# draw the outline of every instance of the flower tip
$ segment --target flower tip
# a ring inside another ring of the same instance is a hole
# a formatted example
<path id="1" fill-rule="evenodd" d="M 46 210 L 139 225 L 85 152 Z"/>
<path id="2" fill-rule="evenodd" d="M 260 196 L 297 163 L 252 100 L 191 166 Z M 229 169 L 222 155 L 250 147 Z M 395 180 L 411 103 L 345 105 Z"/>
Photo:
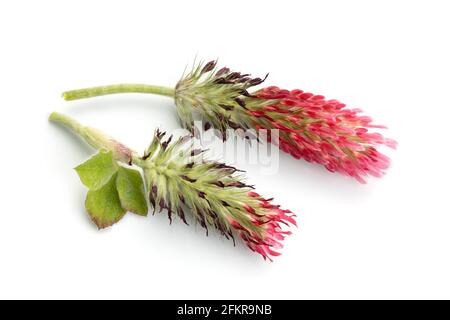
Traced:
<path id="1" fill-rule="evenodd" d="M 212 60 L 210 61 L 204 65 L 203 69 L 201 70 L 201 74 L 206 73 L 213 70 L 215 67 L 217 63 L 217 60 Z"/>
<path id="2" fill-rule="evenodd" d="M 260 196 L 258 193 L 251 191 L 249 193 L 248 191 L 248 196 L 252 197 L 253 198 L 259 198 Z"/>
<path id="3" fill-rule="evenodd" d="M 367 181 L 365 179 L 358 175 L 355 175 L 354 177 L 359 183 L 363 184 L 367 184 Z"/>
<path id="4" fill-rule="evenodd" d="M 386 140 L 385 138 L 385 145 L 395 150 L 397 149 L 398 143 L 398 142 L 392 139 L 387 138 Z"/>
<path id="5" fill-rule="evenodd" d="M 281 256 L 281 253 L 276 251 L 274 251 L 269 248 L 268 251 L 268 255 L 275 257 L 280 256 Z M 272 259 L 269 257 L 268 257 L 271 262 L 272 262 Z"/>
<path id="6" fill-rule="evenodd" d="M 283 218 L 288 222 L 298 228 L 297 222 L 294 218 L 297 216 L 295 215 L 284 215 L 284 217 Z"/>

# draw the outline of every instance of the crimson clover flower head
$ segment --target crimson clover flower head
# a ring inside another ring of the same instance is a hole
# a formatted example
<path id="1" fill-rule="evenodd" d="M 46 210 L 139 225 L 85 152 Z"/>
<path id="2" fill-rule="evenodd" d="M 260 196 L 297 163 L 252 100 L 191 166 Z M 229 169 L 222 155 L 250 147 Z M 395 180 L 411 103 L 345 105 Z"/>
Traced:
<path id="1" fill-rule="evenodd" d="M 195 220 L 208 232 L 209 228 L 215 228 L 228 239 L 234 239 L 233 233 L 237 233 L 250 249 L 260 254 L 266 259 L 280 254 L 276 250 L 282 248 L 282 240 L 292 232 L 283 230 L 282 225 L 296 224 L 294 216 L 289 210 L 285 210 L 271 203 L 272 199 L 265 199 L 253 191 L 253 187 L 243 182 L 242 172 L 231 166 L 216 161 L 208 160 L 204 155 L 204 150 L 192 149 L 193 143 L 186 147 L 189 138 L 183 137 L 174 142 L 171 136 L 164 140 L 165 134 L 158 131 L 155 135 L 154 139 L 142 158 L 145 183 L 149 199 L 155 211 L 167 210 L 168 216 L 172 222 L 172 215 L 176 214 L 184 223 L 188 224 L 185 212 L 188 208 Z"/>
<path id="2" fill-rule="evenodd" d="M 204 150 L 195 148 L 195 142 L 190 135 L 174 140 L 172 136 L 167 138 L 165 133 L 157 130 L 151 143 L 142 156 L 106 134 L 94 128 L 84 126 L 67 116 L 53 112 L 50 116 L 51 121 L 62 124 L 82 137 L 86 142 L 99 151 L 95 156 L 75 168 L 82 182 L 89 190 L 86 197 L 85 207 L 93 222 L 100 228 L 109 227 L 121 220 L 128 211 L 143 216 L 148 216 L 148 201 L 153 208 L 153 212 L 166 210 L 171 223 L 173 215 L 177 215 L 184 223 L 188 224 L 187 212 L 207 231 L 211 228 L 216 229 L 228 239 L 233 239 L 236 234 L 245 242 L 250 249 L 260 254 L 266 259 L 279 255 L 278 249 L 282 248 L 282 240 L 292 232 L 285 231 L 283 227 L 291 224 L 296 225 L 293 214 L 272 203 L 272 199 L 265 199 L 255 192 L 253 187 L 244 182 L 243 172 L 233 167 L 216 161 L 208 160 Z"/>
<path id="3" fill-rule="evenodd" d="M 361 114 L 361 110 L 348 108 L 342 103 L 336 100 L 327 100 L 324 96 L 312 94 L 298 89 L 287 90 L 272 86 L 250 92 L 249 89 L 264 82 L 265 78 L 253 78 L 248 74 L 233 72 L 228 68 L 217 69 L 215 60 L 204 64 L 198 64 L 178 82 L 175 91 L 175 100 L 183 127 L 191 129 L 193 122 L 192 114 L 197 111 L 206 122 L 205 130 L 212 126 L 221 132 L 225 140 L 227 128 L 246 130 L 252 129 L 263 130 L 267 133 L 277 130 L 279 148 L 297 158 L 302 158 L 310 162 L 319 163 L 332 172 L 337 172 L 353 177 L 364 184 L 366 176 L 382 177 L 390 163 L 389 158 L 377 150 L 381 144 L 395 149 L 397 142 L 371 130 L 386 128 L 381 125 L 374 125 L 370 117 Z M 267 134 L 267 140 L 272 136 Z"/>

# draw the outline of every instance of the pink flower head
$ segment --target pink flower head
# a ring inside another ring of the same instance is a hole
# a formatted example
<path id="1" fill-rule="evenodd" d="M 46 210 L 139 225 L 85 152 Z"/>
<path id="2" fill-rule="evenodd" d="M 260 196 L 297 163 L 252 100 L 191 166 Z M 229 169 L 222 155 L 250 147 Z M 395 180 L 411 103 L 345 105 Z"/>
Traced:
<path id="1" fill-rule="evenodd" d="M 265 129 L 268 133 L 272 130 L 279 130 L 279 148 L 297 158 L 324 165 L 330 172 L 339 172 L 355 178 L 362 183 L 367 175 L 381 177 L 389 165 L 389 159 L 377 150 L 377 146 L 384 145 L 395 149 L 396 142 L 369 130 L 385 126 L 374 125 L 371 118 L 360 114 L 361 110 L 346 108 L 344 104 L 336 100 L 326 100 L 324 96 L 316 95 L 298 90 L 285 90 L 272 86 L 251 93 L 250 89 L 264 82 L 266 78 L 253 78 L 248 74 L 233 72 L 228 68 L 216 69 L 216 61 L 210 61 L 204 67 L 200 64 L 178 82 L 175 92 L 175 99 L 182 124 L 190 130 L 193 124 L 192 112 L 200 112 L 206 122 L 205 128 L 213 127 L 221 132 L 225 140 L 227 136 L 225 131 L 230 128 L 243 130 L 254 129 Z M 266 134 L 270 142 L 271 135 Z"/>
<path id="2" fill-rule="evenodd" d="M 308 161 L 323 164 L 330 172 L 339 172 L 355 178 L 359 181 L 365 183 L 364 176 L 371 175 L 377 177 L 381 177 L 389 166 L 389 159 L 375 148 L 379 145 L 384 145 L 392 148 L 396 147 L 396 141 L 383 137 L 380 133 L 368 131 L 372 128 L 384 128 L 384 126 L 374 125 L 371 118 L 367 116 L 359 115 L 361 110 L 345 108 L 345 104 L 335 100 L 327 100 L 322 96 L 304 92 L 300 90 L 285 90 L 272 86 L 256 92 L 256 99 L 271 101 L 270 105 L 258 109 L 260 116 L 253 119 L 259 128 L 280 130 L 280 138 L 279 145 L 281 149 L 297 158 L 303 158 Z"/>

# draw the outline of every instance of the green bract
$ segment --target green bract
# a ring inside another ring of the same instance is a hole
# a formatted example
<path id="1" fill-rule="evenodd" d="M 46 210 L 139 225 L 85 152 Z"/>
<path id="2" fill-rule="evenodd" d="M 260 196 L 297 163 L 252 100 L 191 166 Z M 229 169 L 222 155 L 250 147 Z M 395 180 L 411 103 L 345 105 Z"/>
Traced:
<path id="1" fill-rule="evenodd" d="M 113 155 L 111 151 L 107 152 L 100 152 L 84 163 L 76 167 L 75 169 L 84 185 L 91 190 L 96 190 L 104 186 L 107 182 L 111 180 L 112 176 L 115 175 L 118 169 L 117 165 L 113 158 Z"/>
<path id="2" fill-rule="evenodd" d="M 127 211 L 123 208 L 122 208 L 118 193 L 116 189 L 115 182 L 116 174 L 103 186 L 97 190 L 89 190 L 86 197 L 85 205 L 88 213 L 95 224 L 100 228 L 104 228 L 112 225 L 120 220 Z"/>
<path id="3" fill-rule="evenodd" d="M 139 215 L 146 216 L 148 212 L 148 208 L 145 196 L 144 186 L 141 175 L 137 170 L 121 167 L 120 167 L 118 171 L 116 182 L 116 186 L 119 197 L 122 207 L 128 211 L 135 213 Z"/>
<path id="4" fill-rule="evenodd" d="M 113 158 L 113 152 L 102 150 L 86 162 L 75 168 L 83 184 L 89 188 L 85 204 L 87 211 L 96 225 L 100 228 L 104 228 L 110 226 L 120 220 L 127 211 L 135 213 L 146 217 L 148 210 L 143 183 L 141 175 L 137 170 L 126 168 L 119 165 Z"/>

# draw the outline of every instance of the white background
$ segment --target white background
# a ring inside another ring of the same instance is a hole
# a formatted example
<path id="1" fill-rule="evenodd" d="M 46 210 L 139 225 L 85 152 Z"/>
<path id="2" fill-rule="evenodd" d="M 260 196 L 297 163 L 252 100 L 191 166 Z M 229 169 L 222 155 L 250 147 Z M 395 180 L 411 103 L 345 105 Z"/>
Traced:
<path id="1" fill-rule="evenodd" d="M 219 1 L 0 1 L 0 93 L 1 123 L 0 298 L 382 298 L 450 298 L 449 117 L 449 1 Z M 170 226 L 164 214 L 144 218 L 129 215 L 112 228 L 98 232 L 83 209 L 85 190 L 72 168 L 94 154 L 92 150 L 71 134 L 46 120 L 52 110 L 64 112 L 108 132 L 137 150 L 143 150 L 157 125 L 169 130 L 179 127 L 174 107 L 169 98 L 134 95 L 125 95 L 68 103 L 59 98 L 62 91 L 87 86 L 124 82 L 137 82 L 174 86 L 185 66 L 197 56 L 206 59 L 220 58 L 221 64 L 258 75 L 271 74 L 267 83 L 291 89 L 299 88 L 342 100 L 351 106 L 362 108 L 378 122 L 391 127 L 385 134 L 399 141 L 398 151 L 387 151 L 394 162 L 384 179 L 372 179 L 364 185 L 311 164 L 281 154 L 279 175 L 261 176 L 256 167 L 240 163 L 260 192 L 298 214 L 299 228 L 286 240 L 283 255 L 269 264 L 240 244 L 236 246 L 213 233 L 207 238 L 200 227 L 188 227 L 177 220 Z"/>

